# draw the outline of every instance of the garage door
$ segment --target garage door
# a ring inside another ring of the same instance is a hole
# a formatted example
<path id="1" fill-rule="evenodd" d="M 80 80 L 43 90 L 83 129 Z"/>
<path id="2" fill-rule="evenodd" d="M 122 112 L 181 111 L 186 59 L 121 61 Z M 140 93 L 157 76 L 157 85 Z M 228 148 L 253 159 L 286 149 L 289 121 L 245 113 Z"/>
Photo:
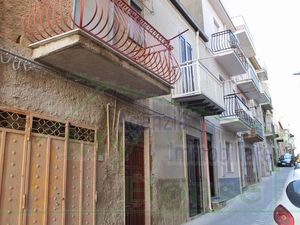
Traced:
<path id="1" fill-rule="evenodd" d="M 96 158 L 95 149 L 95 130 L 76 126 L 67 122 L 60 122 L 24 114 L 0 110 L 0 210 L 0 224 L 11 225 L 62 225 L 66 224 L 79 225 L 95 225 L 95 202 L 96 198 L 95 179 Z"/>

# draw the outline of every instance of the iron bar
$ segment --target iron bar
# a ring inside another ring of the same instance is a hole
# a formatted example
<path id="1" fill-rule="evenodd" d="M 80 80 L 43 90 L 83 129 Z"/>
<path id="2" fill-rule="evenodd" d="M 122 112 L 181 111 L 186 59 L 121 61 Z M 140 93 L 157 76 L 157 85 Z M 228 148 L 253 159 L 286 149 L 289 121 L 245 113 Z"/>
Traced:
<path id="1" fill-rule="evenodd" d="M 47 39 L 72 30 L 79 29 L 88 34 L 103 44 L 108 46 L 113 50 L 119 53 L 123 56 L 137 63 L 150 72 L 167 82 L 171 84 L 175 83 L 179 77 L 181 72 L 177 61 L 172 53 L 173 48 L 170 41 L 179 36 L 177 35 L 169 39 L 166 38 L 151 25 L 129 5 L 122 0 L 75 0 L 75 12 L 72 11 L 73 6 L 66 0 L 46 0 L 36 3 L 28 13 L 23 16 L 22 21 L 23 32 L 29 41 L 33 43 Z M 168 51 L 168 57 L 165 56 Z"/>
<path id="2" fill-rule="evenodd" d="M 225 105 L 225 111 L 219 116 L 222 118 L 238 118 L 244 122 L 250 127 L 253 127 L 254 121 L 254 120 L 251 115 L 251 113 L 248 107 L 240 98 L 237 94 L 229 94 L 231 95 L 227 95 L 224 97 Z"/>
<path id="3" fill-rule="evenodd" d="M 234 33 L 230 30 L 227 30 L 223 31 L 212 34 L 211 43 L 211 50 L 215 53 L 221 52 L 229 50 L 233 50 L 234 52 L 238 57 L 245 69 L 249 68 L 248 67 L 247 59 L 246 58 L 243 52 L 240 48 L 240 45 L 238 40 Z"/>

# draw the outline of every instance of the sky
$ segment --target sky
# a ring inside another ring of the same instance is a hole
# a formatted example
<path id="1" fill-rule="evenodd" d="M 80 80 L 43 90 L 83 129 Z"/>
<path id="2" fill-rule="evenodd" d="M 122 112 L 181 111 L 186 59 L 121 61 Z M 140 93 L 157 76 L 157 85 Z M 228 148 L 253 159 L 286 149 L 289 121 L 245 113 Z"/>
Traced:
<path id="1" fill-rule="evenodd" d="M 294 76 L 293 73 L 300 71 L 300 0 L 287 0 L 283 1 L 277 0 L 222 0 L 226 9 L 231 17 L 242 15 L 244 18 L 253 37 L 258 58 L 265 63 L 268 70 L 270 91 L 276 116 L 282 123 L 284 127 L 290 129 L 291 133 L 295 135 L 297 152 L 300 152 L 300 76 Z"/>

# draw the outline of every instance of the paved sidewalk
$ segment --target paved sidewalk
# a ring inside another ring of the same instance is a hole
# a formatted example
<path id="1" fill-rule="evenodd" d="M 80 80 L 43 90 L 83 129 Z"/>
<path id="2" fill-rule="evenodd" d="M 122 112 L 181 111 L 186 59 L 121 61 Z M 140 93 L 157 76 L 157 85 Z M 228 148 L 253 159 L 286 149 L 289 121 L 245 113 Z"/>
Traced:
<path id="1" fill-rule="evenodd" d="M 231 200 L 227 202 L 227 206 L 219 211 L 206 214 L 186 224 L 187 225 L 269 225 L 273 224 L 273 209 L 275 208 L 277 200 L 281 193 L 288 174 L 292 169 L 290 168 L 280 168 L 279 171 L 274 172 L 272 176 L 263 179 L 260 183 L 250 186 L 247 191 Z"/>

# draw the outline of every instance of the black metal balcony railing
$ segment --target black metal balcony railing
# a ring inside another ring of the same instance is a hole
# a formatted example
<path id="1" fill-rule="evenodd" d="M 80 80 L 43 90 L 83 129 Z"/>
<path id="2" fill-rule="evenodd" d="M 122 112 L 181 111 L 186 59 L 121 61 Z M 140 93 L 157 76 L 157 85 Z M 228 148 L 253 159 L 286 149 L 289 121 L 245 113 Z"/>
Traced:
<path id="1" fill-rule="evenodd" d="M 233 33 L 231 30 L 226 30 L 224 31 L 223 31 L 212 34 L 211 43 L 211 47 L 212 51 L 216 53 L 219 52 L 229 50 L 233 50 L 240 60 L 245 69 L 249 68 L 248 67 L 248 64 L 245 56 L 239 46 L 239 42 L 237 38 Z"/>
<path id="2" fill-rule="evenodd" d="M 255 118 L 253 122 L 253 129 L 255 129 L 255 133 L 262 138 L 264 137 L 263 128 L 262 123 Z"/>
<path id="3" fill-rule="evenodd" d="M 256 74 L 256 73 L 252 67 L 251 65 L 248 69 L 247 73 L 233 77 L 233 79 L 235 82 L 239 82 L 243 81 L 252 80 L 252 81 L 255 85 L 258 91 L 261 92 L 262 92 L 262 89 L 261 84 Z"/>
<path id="4" fill-rule="evenodd" d="M 231 95 L 227 95 L 224 97 L 225 105 L 225 111 L 219 116 L 222 118 L 238 118 L 245 123 L 250 127 L 252 127 L 254 122 L 252 116 L 251 118 L 251 113 L 249 109 L 243 101 L 235 94 L 229 94 Z"/>
<path id="5" fill-rule="evenodd" d="M 213 51 L 216 52 L 232 49 L 240 47 L 239 46 L 239 42 L 235 35 L 233 34 L 231 30 L 226 30 L 224 31 L 223 31 L 212 34 L 211 46 Z"/>

